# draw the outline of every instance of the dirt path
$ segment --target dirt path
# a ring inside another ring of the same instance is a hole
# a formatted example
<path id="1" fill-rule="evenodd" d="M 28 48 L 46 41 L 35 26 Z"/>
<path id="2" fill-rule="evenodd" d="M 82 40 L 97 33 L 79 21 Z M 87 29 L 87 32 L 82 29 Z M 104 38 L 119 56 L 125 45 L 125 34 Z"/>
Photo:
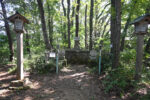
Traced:
<path id="1" fill-rule="evenodd" d="M 59 75 L 54 74 L 40 75 L 30 75 L 29 78 L 32 83 L 31 89 L 19 91 L 12 91 L 8 90 L 9 82 L 15 78 L 15 75 L 11 75 L 6 72 L 6 66 L 0 69 L 0 87 L 1 85 L 0 92 L 0 100 L 120 100 L 118 99 L 113 99 L 107 95 L 105 95 L 103 91 L 100 88 L 100 84 L 95 78 L 88 74 L 86 66 L 82 65 L 75 66 L 75 65 L 70 68 L 66 68 L 62 69 Z M 5 71 L 3 70 L 4 68 L 5 70 Z"/>

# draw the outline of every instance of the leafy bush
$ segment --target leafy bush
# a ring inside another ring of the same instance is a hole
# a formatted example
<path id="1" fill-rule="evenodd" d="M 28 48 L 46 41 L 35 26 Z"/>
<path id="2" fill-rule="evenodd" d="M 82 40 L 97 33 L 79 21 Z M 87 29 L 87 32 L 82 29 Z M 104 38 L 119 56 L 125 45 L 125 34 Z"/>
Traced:
<path id="1" fill-rule="evenodd" d="M 103 72 L 110 69 L 111 65 L 111 60 L 110 57 L 111 59 L 110 54 L 104 53 L 103 53 L 101 57 L 101 72 Z M 88 66 L 89 66 L 91 71 L 93 72 L 91 73 L 98 73 L 99 60 L 99 56 L 98 55 L 96 60 L 89 60 L 88 63 L 89 61 Z"/>
<path id="2" fill-rule="evenodd" d="M 2 64 L 8 62 L 9 54 L 8 42 L 6 41 L 8 41 L 7 36 L 0 34 L 0 63 Z"/>
<path id="3" fill-rule="evenodd" d="M 49 59 L 49 61 L 47 62 L 45 62 L 45 56 L 41 55 L 41 56 L 34 55 L 31 60 L 30 58 L 29 61 L 27 58 L 24 62 L 24 67 L 27 71 L 28 70 L 32 72 L 36 72 L 42 74 L 55 72 L 56 68 L 56 60 L 54 59 Z M 59 68 L 61 68 L 63 63 L 64 62 L 60 62 L 59 60 Z"/>
<path id="4" fill-rule="evenodd" d="M 45 57 L 41 57 L 37 59 L 35 65 L 34 69 L 39 73 L 42 74 L 52 72 L 56 71 L 55 70 L 55 66 L 56 68 L 55 62 L 51 60 L 51 61 L 46 64 L 45 61 Z"/>
<path id="5" fill-rule="evenodd" d="M 134 74 L 134 70 L 131 70 L 124 67 L 120 67 L 114 70 L 112 70 L 109 72 L 108 73 L 103 81 L 103 85 L 104 84 L 106 88 L 105 87 L 105 92 L 116 91 L 120 94 L 126 92 L 124 91 L 128 90 L 129 87 L 133 87 L 134 85 L 134 81 L 132 81 L 134 77 L 133 78 Z"/>
<path id="6" fill-rule="evenodd" d="M 8 73 L 13 73 L 13 74 L 17 72 L 17 66 L 13 66 L 15 67 L 9 68 Z"/>
<path id="7" fill-rule="evenodd" d="M 121 55 L 120 59 L 121 57 L 121 62 L 125 63 L 129 63 L 127 64 L 135 62 L 136 54 L 136 50 L 134 49 L 130 49 L 126 50 L 123 50 L 125 51 L 121 52 L 120 56 Z"/>
<path id="8" fill-rule="evenodd" d="M 120 61 L 120 65 L 119 67 L 115 69 L 111 69 L 109 66 L 109 64 L 105 71 L 107 73 L 105 79 L 104 78 L 103 83 L 106 88 L 105 87 L 105 92 L 115 91 L 117 94 L 121 95 L 125 92 L 130 88 L 135 86 L 134 75 L 135 71 L 134 67 L 135 63 L 134 65 L 135 59 L 135 51 L 133 50 L 128 50 L 121 53 Z M 107 62 L 108 62 L 106 58 L 106 65 L 107 67 Z"/>

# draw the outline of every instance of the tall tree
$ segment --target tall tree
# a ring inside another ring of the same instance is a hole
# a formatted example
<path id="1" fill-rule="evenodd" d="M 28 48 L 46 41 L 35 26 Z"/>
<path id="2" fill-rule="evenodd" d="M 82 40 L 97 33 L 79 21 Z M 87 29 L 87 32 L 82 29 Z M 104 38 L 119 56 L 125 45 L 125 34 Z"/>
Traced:
<path id="1" fill-rule="evenodd" d="M 85 48 L 87 49 L 88 48 L 87 37 L 87 5 L 86 3 L 85 12 Z"/>
<path id="2" fill-rule="evenodd" d="M 50 43 L 53 48 L 53 17 L 50 12 L 51 12 L 52 9 L 50 9 L 50 6 L 48 2 L 47 3 L 48 16 L 48 21 L 49 35 Z"/>
<path id="3" fill-rule="evenodd" d="M 37 0 L 38 4 L 38 6 L 40 14 L 41 21 L 43 34 L 45 44 L 46 48 L 47 49 L 51 49 L 51 46 L 49 42 L 47 31 L 46 27 L 45 18 L 43 6 L 43 4 L 41 0 Z"/>
<path id="4" fill-rule="evenodd" d="M 90 40 L 89 38 L 90 41 L 89 46 L 89 50 L 92 50 L 93 44 L 92 38 L 93 34 L 92 35 L 93 31 L 93 12 L 94 4 L 94 0 L 91 0 L 90 13 L 90 19 L 89 23 L 90 29 L 90 38 L 89 36 Z"/>
<path id="5" fill-rule="evenodd" d="M 111 0 L 111 42 L 112 46 L 111 50 L 112 56 L 112 68 L 114 68 L 118 66 L 119 64 L 120 47 L 120 41 L 121 27 L 121 0 Z"/>
<path id="6" fill-rule="evenodd" d="M 61 4 L 62 2 L 62 4 L 64 15 L 65 19 L 67 15 L 66 13 L 66 9 L 64 4 L 64 0 L 62 0 Z M 63 31 L 65 41 L 67 37 L 66 34 L 66 23 L 65 21 L 63 26 L 64 30 L 64 33 Z"/>
<path id="7" fill-rule="evenodd" d="M 80 4 L 80 0 L 77 0 L 76 13 L 76 32 L 75 37 L 79 37 L 79 14 Z M 75 42 L 75 48 L 79 48 L 79 40 L 78 40 L 76 41 Z"/>
<path id="8" fill-rule="evenodd" d="M 70 35 L 70 24 L 71 26 L 70 21 L 70 0 L 67 0 L 68 7 L 67 14 L 68 26 L 68 48 L 71 48 L 71 44 Z"/>
<path id="9" fill-rule="evenodd" d="M 9 60 L 12 61 L 13 61 L 14 52 L 12 38 L 10 33 L 10 29 L 7 19 L 7 15 L 5 5 L 3 1 L 4 0 L 0 0 L 1 5 L 3 14 L 4 21 L 6 33 L 7 34 L 9 47 L 10 55 Z"/>
<path id="10" fill-rule="evenodd" d="M 75 12 L 75 7 L 73 5 L 72 10 L 72 16 L 71 25 L 73 28 L 74 24 L 74 20 Z"/>

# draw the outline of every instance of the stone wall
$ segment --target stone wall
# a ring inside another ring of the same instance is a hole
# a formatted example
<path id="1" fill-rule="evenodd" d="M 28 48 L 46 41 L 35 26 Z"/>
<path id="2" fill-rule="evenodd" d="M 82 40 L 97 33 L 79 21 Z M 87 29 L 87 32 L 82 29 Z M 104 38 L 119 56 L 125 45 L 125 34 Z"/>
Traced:
<path id="1" fill-rule="evenodd" d="M 79 64 L 83 64 L 88 63 L 89 57 L 89 51 L 87 50 L 66 50 L 65 52 L 65 56 L 67 60 L 68 63 L 72 63 L 72 64 L 76 63 Z"/>

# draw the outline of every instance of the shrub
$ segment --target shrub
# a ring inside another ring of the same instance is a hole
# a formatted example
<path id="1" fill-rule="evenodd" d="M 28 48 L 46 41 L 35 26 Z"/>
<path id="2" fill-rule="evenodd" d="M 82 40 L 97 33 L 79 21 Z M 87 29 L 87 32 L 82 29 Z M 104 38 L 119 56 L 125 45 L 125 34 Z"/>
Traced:
<path id="1" fill-rule="evenodd" d="M 31 57 L 33 58 L 28 60 L 27 58 L 24 62 L 24 67 L 27 71 L 28 70 L 32 72 L 36 72 L 42 74 L 55 72 L 56 68 L 56 60 L 54 59 L 49 59 L 49 61 L 47 62 L 45 62 L 45 56 L 42 55 L 38 56 L 35 55 Z M 63 64 L 64 63 L 59 61 L 59 68 L 61 68 Z"/>
<path id="2" fill-rule="evenodd" d="M 107 73 L 105 79 L 104 78 L 103 83 L 106 88 L 105 87 L 105 92 L 115 91 L 117 94 L 121 95 L 125 92 L 130 88 L 135 86 L 134 76 L 135 70 L 134 66 L 135 64 L 134 65 L 135 61 L 135 51 L 133 50 L 129 50 L 125 51 L 121 53 L 120 62 L 120 66 L 114 69 L 111 69 L 109 66 L 109 64 L 105 71 Z M 107 63 L 109 61 L 105 60 L 108 61 L 104 63 L 106 63 L 107 66 Z"/>

